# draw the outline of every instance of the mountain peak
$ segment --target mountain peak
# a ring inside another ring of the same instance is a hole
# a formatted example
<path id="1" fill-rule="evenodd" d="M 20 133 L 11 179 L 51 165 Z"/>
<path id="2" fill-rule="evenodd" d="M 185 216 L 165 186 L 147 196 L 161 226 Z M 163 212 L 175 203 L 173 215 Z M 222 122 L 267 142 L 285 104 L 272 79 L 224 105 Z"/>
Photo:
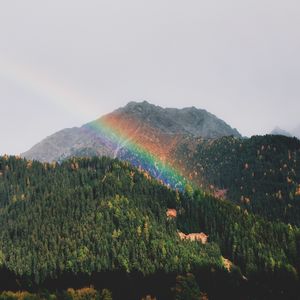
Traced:
<path id="1" fill-rule="evenodd" d="M 201 137 L 207 139 L 213 139 L 225 136 L 230 136 L 241 137 L 238 131 L 232 128 L 226 123 L 212 114 L 203 109 L 199 109 L 195 107 L 189 107 L 180 109 L 176 108 L 163 108 L 150 103 L 146 101 L 138 102 L 131 101 L 126 105 L 106 115 L 95 121 L 85 125 L 80 128 L 75 128 L 68 130 L 63 130 L 45 139 L 22 155 L 26 158 L 47 161 L 59 160 L 63 158 L 75 155 L 84 149 L 90 153 L 96 155 L 117 156 L 121 146 L 112 144 L 100 131 L 91 130 L 90 128 L 98 128 L 101 121 L 105 120 L 107 126 L 111 126 L 121 137 L 120 141 L 125 138 L 140 143 L 142 147 L 146 146 L 160 152 L 161 156 L 172 146 L 176 144 L 179 137 Z"/>
<path id="2" fill-rule="evenodd" d="M 149 126 L 157 129 L 164 133 L 171 134 L 188 134 L 196 137 L 211 138 L 219 138 L 219 137 L 232 135 L 236 137 L 241 137 L 240 133 L 235 129 L 232 128 L 226 123 L 212 114 L 203 109 L 196 108 L 195 106 L 182 108 L 163 108 L 145 101 L 140 102 L 129 102 L 127 105 L 116 110 L 111 114 L 107 115 L 108 119 L 111 116 L 115 117 L 117 116 L 140 123 L 146 124 Z"/>
<path id="3" fill-rule="evenodd" d="M 114 111 L 115 112 L 133 112 L 131 113 L 141 112 L 145 111 L 145 112 L 156 109 L 160 108 L 160 107 L 150 103 L 147 101 L 145 100 L 140 102 L 132 101 L 131 101 L 128 103 L 123 107 L 121 107 Z"/>
<path id="4" fill-rule="evenodd" d="M 292 134 L 285 130 L 277 126 L 272 130 L 271 134 L 274 135 L 284 135 L 282 136 L 292 137 Z"/>

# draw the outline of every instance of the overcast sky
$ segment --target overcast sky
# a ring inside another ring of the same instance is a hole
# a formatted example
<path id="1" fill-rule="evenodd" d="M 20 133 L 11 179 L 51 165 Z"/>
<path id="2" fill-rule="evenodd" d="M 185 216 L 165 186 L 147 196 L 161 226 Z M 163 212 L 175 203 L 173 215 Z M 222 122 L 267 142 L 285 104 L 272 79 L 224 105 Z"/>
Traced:
<path id="1" fill-rule="evenodd" d="M 81 125 L 132 101 L 146 100 L 164 107 L 178 107 L 193 106 L 206 109 L 221 118 L 247 136 L 270 132 L 276 125 L 289 130 L 300 125 L 300 0 L 205 0 L 94 0 L 43 0 L 7 0 L 0 3 L 0 153 L 17 154 L 26 150 L 43 138 L 62 128 Z"/>

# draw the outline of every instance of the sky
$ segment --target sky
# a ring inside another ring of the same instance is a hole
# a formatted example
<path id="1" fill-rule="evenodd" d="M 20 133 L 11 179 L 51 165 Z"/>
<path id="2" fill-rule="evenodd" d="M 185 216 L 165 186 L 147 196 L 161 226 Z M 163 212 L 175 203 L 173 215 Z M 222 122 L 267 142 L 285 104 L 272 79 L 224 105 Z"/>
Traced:
<path id="1" fill-rule="evenodd" d="M 146 101 L 165 107 L 182 107 L 193 106 L 206 109 L 239 130 L 245 136 L 268 133 L 276 126 L 290 130 L 300 125 L 300 0 L 208 0 L 125 0 L 44 0 L 10 0 L 0 2 L 0 153 L 18 154 L 27 150 L 42 139 L 63 128 L 79 126 L 95 119 L 131 101 Z"/>

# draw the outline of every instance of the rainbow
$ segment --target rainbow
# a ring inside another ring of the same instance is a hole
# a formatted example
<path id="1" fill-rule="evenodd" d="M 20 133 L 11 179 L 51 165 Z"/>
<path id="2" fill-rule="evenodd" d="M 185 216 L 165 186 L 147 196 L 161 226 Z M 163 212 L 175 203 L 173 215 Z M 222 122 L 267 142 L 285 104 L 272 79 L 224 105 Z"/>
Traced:
<path id="1" fill-rule="evenodd" d="M 102 143 L 113 145 L 116 150 L 115 157 L 117 157 L 117 152 L 120 148 L 125 149 L 126 153 L 124 157 L 120 156 L 129 162 L 133 165 L 141 169 L 149 172 L 154 177 L 162 182 L 169 187 L 182 190 L 188 182 L 188 181 L 179 170 L 171 166 L 167 163 L 163 163 L 159 157 L 152 153 L 143 145 L 131 139 L 132 137 L 123 132 L 121 134 L 119 128 L 106 121 L 104 117 L 94 122 L 87 124 L 86 127 L 100 139 Z"/>
<path id="2" fill-rule="evenodd" d="M 97 111 L 96 99 L 83 95 L 72 87 L 62 83 L 49 77 L 48 75 L 33 67 L 23 63 L 24 64 L 17 63 L 7 57 L 2 57 L 0 52 L 0 76 L 10 81 L 15 85 L 23 88 L 33 94 L 40 96 L 39 99 L 44 102 L 48 101 L 58 108 L 70 114 L 78 120 L 85 120 L 94 116 L 94 112 Z"/>
<path id="3" fill-rule="evenodd" d="M 23 87 L 41 96 L 42 101 L 50 101 L 55 105 L 60 107 L 82 120 L 82 115 L 87 116 L 93 115 L 96 110 L 95 106 L 89 104 L 96 104 L 95 99 L 88 99 L 73 89 L 67 87 L 56 81 L 52 80 L 46 75 L 39 72 L 35 69 L 26 65 L 13 62 L 11 59 L 0 57 L 0 76 L 10 80 L 15 84 Z M 174 168 L 166 162 L 162 162 L 158 154 L 152 152 L 144 145 L 139 142 L 132 139 L 130 135 L 125 132 L 121 132 L 116 124 L 112 124 L 106 121 L 104 117 L 94 122 L 84 126 L 85 129 L 90 131 L 96 137 L 106 144 L 110 144 L 116 150 L 115 157 L 117 157 L 117 152 L 121 149 L 124 153 L 123 157 L 118 156 L 119 158 L 128 160 L 135 166 L 148 171 L 154 177 L 160 180 L 165 184 L 173 188 L 183 189 L 188 181 L 182 174 L 178 168 Z"/>

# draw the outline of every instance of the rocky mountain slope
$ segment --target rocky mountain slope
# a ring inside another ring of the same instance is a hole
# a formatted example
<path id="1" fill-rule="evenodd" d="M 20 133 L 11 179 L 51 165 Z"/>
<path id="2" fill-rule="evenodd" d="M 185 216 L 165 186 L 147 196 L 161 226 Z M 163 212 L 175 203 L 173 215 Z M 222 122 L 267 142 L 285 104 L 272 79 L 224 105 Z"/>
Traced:
<path id="1" fill-rule="evenodd" d="M 240 134 L 234 129 L 206 111 L 193 108 L 177 109 L 163 108 L 144 102 L 140 103 L 132 102 L 126 106 L 80 128 L 66 129 L 46 139 L 23 155 L 27 158 L 43 161 L 61 160 L 74 156 L 81 157 L 104 156 L 114 157 L 128 161 L 135 166 L 140 167 L 154 177 L 159 179 L 165 184 L 180 190 L 185 189 L 187 182 L 219 197 L 229 199 L 248 210 L 271 220 L 280 220 L 287 223 L 299 225 L 300 169 L 299 161 L 300 143 L 298 139 L 282 136 L 282 130 L 280 135 L 259 136 L 248 139 L 241 138 Z"/>
<path id="2" fill-rule="evenodd" d="M 126 106 L 81 127 L 77 128 L 65 129 L 48 137 L 23 154 L 22 157 L 46 162 L 57 160 L 76 155 L 79 153 L 86 153 L 98 155 L 104 155 L 112 157 L 119 157 L 120 150 L 125 147 L 128 142 L 136 144 L 163 160 L 183 136 L 189 136 L 207 138 L 216 138 L 232 135 L 236 137 L 241 137 L 238 131 L 207 111 L 193 107 L 180 109 L 159 107 L 145 101 L 140 103 L 136 102 L 130 102 Z"/>

